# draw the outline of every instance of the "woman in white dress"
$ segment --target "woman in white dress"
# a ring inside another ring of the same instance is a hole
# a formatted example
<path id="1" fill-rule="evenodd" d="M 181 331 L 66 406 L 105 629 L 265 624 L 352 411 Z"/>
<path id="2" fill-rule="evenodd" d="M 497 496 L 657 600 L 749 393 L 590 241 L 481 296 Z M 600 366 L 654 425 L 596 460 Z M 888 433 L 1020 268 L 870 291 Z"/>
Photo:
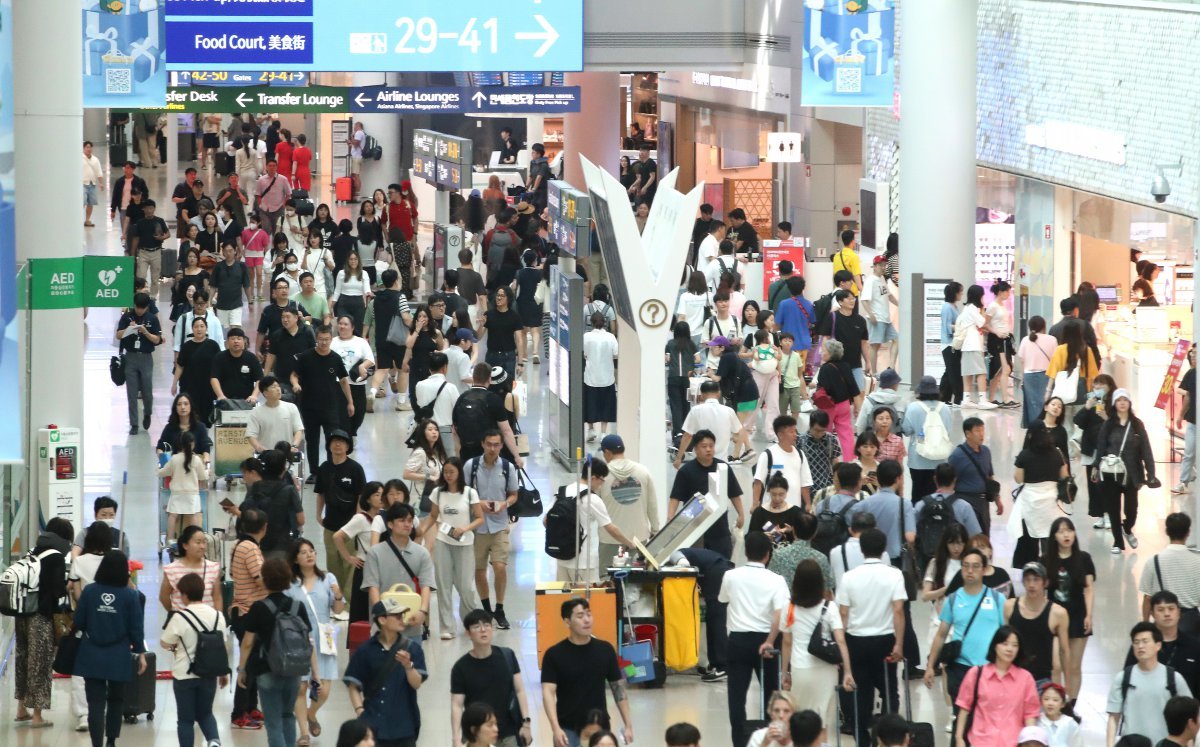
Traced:
<path id="1" fill-rule="evenodd" d="M 986 378 L 987 370 L 984 360 L 985 342 L 983 333 L 986 327 L 986 321 L 983 314 L 983 300 L 984 289 L 978 285 L 972 285 L 967 290 L 965 304 L 955 323 L 954 340 L 961 353 L 961 370 L 964 394 L 961 408 L 989 410 L 997 407 L 986 400 Z"/>
<path id="2" fill-rule="evenodd" d="M 421 524 L 422 536 L 435 536 L 434 561 L 437 580 L 438 611 L 442 640 L 453 640 L 456 628 L 452 611 L 453 591 L 458 591 L 460 618 L 465 618 L 468 613 L 481 607 L 474 581 L 474 530 L 483 524 L 484 518 L 478 494 L 473 487 L 465 485 L 461 460 L 452 456 L 442 464 L 440 478 L 430 497 L 430 511 Z"/>

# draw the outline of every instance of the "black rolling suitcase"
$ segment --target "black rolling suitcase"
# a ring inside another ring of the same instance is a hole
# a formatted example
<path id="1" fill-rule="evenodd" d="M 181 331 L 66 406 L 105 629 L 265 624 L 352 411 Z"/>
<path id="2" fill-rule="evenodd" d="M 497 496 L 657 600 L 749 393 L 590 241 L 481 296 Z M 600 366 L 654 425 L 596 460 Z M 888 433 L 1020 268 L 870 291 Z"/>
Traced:
<path id="1" fill-rule="evenodd" d="M 124 719 L 126 723 L 136 723 L 141 715 L 146 715 L 148 722 L 154 719 L 157 677 L 156 654 L 149 650 L 145 655 L 147 667 L 142 674 L 137 674 L 138 662 L 137 656 L 132 659 L 133 679 L 126 685 L 124 709 Z"/>
<path id="2" fill-rule="evenodd" d="M 768 716 L 766 706 L 766 700 L 770 693 L 762 693 L 760 697 L 760 717 L 756 720 L 748 720 L 744 722 L 742 737 L 739 744 L 745 745 L 756 731 L 769 727 L 771 720 Z M 765 658 L 760 658 L 759 684 L 761 688 L 765 688 Z M 774 653 L 776 657 L 780 656 L 779 650 L 775 648 Z M 782 680 L 782 671 L 779 676 Z"/>
<path id="3" fill-rule="evenodd" d="M 902 673 L 904 684 L 905 716 L 908 726 L 910 738 L 909 743 L 910 747 L 935 747 L 934 729 L 931 723 L 918 723 L 913 721 L 911 697 L 911 687 L 908 675 L 908 663 L 906 659 Z"/>
<path id="4" fill-rule="evenodd" d="M 234 164 L 234 158 L 222 150 L 218 150 L 214 155 L 214 169 L 216 174 L 222 176 L 227 176 L 233 172 Z"/>
<path id="5" fill-rule="evenodd" d="M 120 168 L 129 160 L 128 155 L 128 145 L 123 143 L 121 144 L 109 144 L 109 154 L 110 166 L 116 168 Z"/>

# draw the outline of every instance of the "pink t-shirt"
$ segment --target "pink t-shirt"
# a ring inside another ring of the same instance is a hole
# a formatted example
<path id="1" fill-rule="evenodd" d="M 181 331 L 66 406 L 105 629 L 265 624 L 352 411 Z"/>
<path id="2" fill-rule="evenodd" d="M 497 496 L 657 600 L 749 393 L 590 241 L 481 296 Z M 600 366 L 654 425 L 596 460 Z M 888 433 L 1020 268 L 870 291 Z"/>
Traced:
<path id="1" fill-rule="evenodd" d="M 1058 345 L 1058 341 L 1051 335 L 1044 333 L 1039 333 L 1036 341 L 1032 341 L 1028 335 L 1021 341 L 1017 353 L 1022 362 L 1022 369 L 1024 373 L 1042 372 L 1046 371 Z"/>
<path id="2" fill-rule="evenodd" d="M 268 233 L 260 228 L 252 230 L 249 228 L 243 230 L 241 237 L 243 244 L 246 258 L 262 258 L 270 243 L 270 237 Z"/>
<path id="3" fill-rule="evenodd" d="M 982 667 L 973 667 L 965 674 L 955 705 L 959 708 L 973 712 L 974 717 L 968 737 L 973 747 L 1010 747 L 1016 743 L 1026 720 L 1035 719 L 1040 715 L 1040 704 L 1034 679 L 1028 670 L 1012 665 L 1004 676 L 1000 676 L 994 665 L 988 664 Z M 982 678 L 976 689 L 976 680 L 981 671 Z"/>

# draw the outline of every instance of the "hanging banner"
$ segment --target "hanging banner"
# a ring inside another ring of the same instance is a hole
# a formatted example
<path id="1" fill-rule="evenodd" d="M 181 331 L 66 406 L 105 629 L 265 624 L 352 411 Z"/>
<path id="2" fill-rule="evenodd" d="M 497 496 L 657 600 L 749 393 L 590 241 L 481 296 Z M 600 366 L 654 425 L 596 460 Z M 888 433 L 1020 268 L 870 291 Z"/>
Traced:
<path id="1" fill-rule="evenodd" d="M 804 0 L 804 23 L 801 104 L 807 106 L 891 107 L 894 99 L 894 33 L 896 10 L 891 0 Z"/>
<path id="2" fill-rule="evenodd" d="M 1176 344 L 1172 359 L 1155 402 L 1156 408 L 1165 410 L 1174 395 L 1177 379 L 1191 345 L 1189 341 L 1180 339 Z"/>
<path id="3" fill-rule="evenodd" d="M 145 109 L 161 109 L 165 100 L 167 76 L 164 54 L 165 28 L 161 0 L 82 0 L 83 28 L 82 48 L 84 79 L 84 108 Z"/>

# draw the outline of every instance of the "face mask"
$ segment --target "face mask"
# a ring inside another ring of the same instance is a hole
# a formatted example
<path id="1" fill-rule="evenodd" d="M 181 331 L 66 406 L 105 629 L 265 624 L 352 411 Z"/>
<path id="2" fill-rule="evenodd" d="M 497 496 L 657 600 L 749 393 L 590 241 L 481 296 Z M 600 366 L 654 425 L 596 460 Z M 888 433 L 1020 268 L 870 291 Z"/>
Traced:
<path id="1" fill-rule="evenodd" d="M 296 263 L 288 263 L 285 268 L 289 271 L 295 271 L 299 269 L 299 265 Z"/>
<path id="2" fill-rule="evenodd" d="M 252 222 L 248 224 L 249 229 L 253 231 L 253 230 L 257 230 L 258 226 L 256 223 Z"/>
<path id="3" fill-rule="evenodd" d="M 99 520 L 111 527 L 112 526 L 113 526 L 115 522 L 115 518 L 105 518 Z"/>
<path id="4" fill-rule="evenodd" d="M 1097 396 L 1102 397 L 1107 393 L 1107 387 L 1103 386 L 1096 386 L 1093 390 Z"/>

